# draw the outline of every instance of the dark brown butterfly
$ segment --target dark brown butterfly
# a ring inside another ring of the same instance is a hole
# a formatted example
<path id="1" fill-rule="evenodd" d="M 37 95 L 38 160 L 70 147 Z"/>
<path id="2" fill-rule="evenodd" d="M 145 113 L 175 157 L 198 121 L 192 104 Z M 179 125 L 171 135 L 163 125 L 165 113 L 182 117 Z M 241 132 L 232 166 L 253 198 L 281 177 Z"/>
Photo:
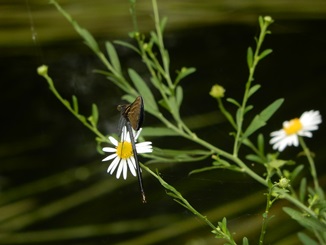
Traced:
<path id="1" fill-rule="evenodd" d="M 117 109 L 121 112 L 122 117 L 127 121 L 129 121 L 132 127 L 137 132 L 142 125 L 144 117 L 144 107 L 143 100 L 141 96 L 138 96 L 132 104 L 126 105 L 118 105 Z"/>
<path id="2" fill-rule="evenodd" d="M 119 125 L 119 132 L 123 132 L 122 131 L 123 126 L 126 126 L 127 130 L 129 133 L 132 146 L 133 154 L 133 155 L 135 159 L 137 174 L 139 185 L 142 197 L 142 202 L 146 204 L 146 198 L 145 193 L 143 188 L 142 177 L 140 166 L 138 160 L 133 130 L 138 131 L 142 125 L 144 117 L 144 107 L 143 100 L 141 96 L 138 96 L 133 103 L 132 103 L 128 105 L 118 105 L 117 109 L 121 112 L 121 117 Z"/>

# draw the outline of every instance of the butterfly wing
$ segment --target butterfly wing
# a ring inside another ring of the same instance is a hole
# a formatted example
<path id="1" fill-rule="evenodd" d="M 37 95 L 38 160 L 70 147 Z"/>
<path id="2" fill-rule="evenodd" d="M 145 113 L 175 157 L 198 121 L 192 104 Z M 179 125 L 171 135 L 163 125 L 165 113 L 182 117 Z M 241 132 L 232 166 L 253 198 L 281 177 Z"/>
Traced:
<path id="1" fill-rule="evenodd" d="M 142 125 L 144 118 L 144 107 L 143 100 L 141 96 L 138 96 L 132 104 L 126 105 L 119 105 L 117 108 L 121 113 L 124 118 L 125 119 L 130 122 L 130 123 L 132 127 L 137 132 Z"/>

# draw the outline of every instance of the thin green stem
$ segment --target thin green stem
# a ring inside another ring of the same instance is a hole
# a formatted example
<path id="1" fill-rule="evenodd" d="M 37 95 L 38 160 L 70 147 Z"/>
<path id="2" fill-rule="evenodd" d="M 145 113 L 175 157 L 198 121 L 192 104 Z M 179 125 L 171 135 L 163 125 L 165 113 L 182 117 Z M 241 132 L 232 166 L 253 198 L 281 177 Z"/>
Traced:
<path id="1" fill-rule="evenodd" d="M 189 202 L 182 196 L 180 192 L 177 191 L 174 187 L 170 185 L 162 179 L 159 175 L 155 173 L 150 169 L 146 166 L 140 163 L 141 167 L 144 169 L 158 180 L 165 189 L 171 192 L 172 193 L 169 193 L 175 200 L 176 201 L 186 208 L 203 221 L 209 226 L 210 226 L 212 230 L 215 230 L 216 228 L 207 218 L 207 217 L 198 212 L 195 208 L 191 206 Z"/>
<path id="2" fill-rule="evenodd" d="M 39 67 L 38 70 L 39 75 L 43 76 L 45 78 L 49 85 L 49 88 L 52 92 L 57 98 L 73 115 L 89 129 L 95 134 L 103 141 L 106 142 L 108 141 L 106 137 L 98 131 L 99 130 L 90 123 L 88 123 L 85 117 L 77 113 L 71 106 L 69 102 L 62 97 L 56 89 L 53 82 L 52 78 L 48 75 L 47 71 L 47 67 L 43 65 L 44 66 Z"/>
<path id="3" fill-rule="evenodd" d="M 173 130 L 178 133 L 185 138 L 186 138 L 203 146 L 208 149 L 213 151 L 222 156 L 232 161 L 238 165 L 242 170 L 244 172 L 260 183 L 265 186 L 267 186 L 267 182 L 260 176 L 249 168 L 243 161 L 237 157 L 212 145 L 206 141 L 198 137 L 193 133 L 190 135 L 181 130 L 177 127 L 171 123 L 161 114 L 160 114 L 156 116 L 169 128 Z"/>
<path id="4" fill-rule="evenodd" d="M 168 53 L 165 49 L 163 38 L 163 34 L 161 29 L 159 15 L 157 2 L 156 0 L 152 0 L 152 1 L 154 16 L 155 25 L 157 36 L 158 45 L 162 59 L 163 65 L 165 72 L 165 76 L 164 76 L 167 82 L 170 89 L 174 89 L 174 86 L 171 79 L 170 75 L 169 66 L 169 62 L 170 64 Z"/>
<path id="5" fill-rule="evenodd" d="M 319 189 L 319 184 L 316 170 L 313 158 L 312 157 L 311 153 L 309 149 L 306 145 L 302 137 L 299 136 L 299 140 L 301 147 L 302 147 L 307 158 L 310 166 L 311 174 L 312 175 L 314 184 L 316 191 Z"/>
<path id="6" fill-rule="evenodd" d="M 242 103 L 240 109 L 239 107 L 240 112 L 239 110 L 240 115 L 237 118 L 237 131 L 234 144 L 233 153 L 237 157 L 238 153 L 241 143 L 242 127 L 246 108 L 248 99 L 249 99 L 249 92 L 251 85 L 251 84 L 254 79 L 254 74 L 257 66 L 260 60 L 261 59 L 259 54 L 260 52 L 261 46 L 267 33 L 267 29 L 270 23 L 271 22 L 263 21 L 261 25 L 261 29 L 257 42 L 256 48 L 253 56 L 253 60 L 252 64 L 249 68 L 249 75 L 246 83 L 245 92 L 244 94 Z"/>
<path id="7" fill-rule="evenodd" d="M 282 192 L 281 194 L 283 197 L 284 198 L 289 201 L 296 206 L 307 213 L 307 214 L 311 215 L 311 216 L 316 218 L 316 214 L 310 209 L 297 199 L 285 192 Z"/>

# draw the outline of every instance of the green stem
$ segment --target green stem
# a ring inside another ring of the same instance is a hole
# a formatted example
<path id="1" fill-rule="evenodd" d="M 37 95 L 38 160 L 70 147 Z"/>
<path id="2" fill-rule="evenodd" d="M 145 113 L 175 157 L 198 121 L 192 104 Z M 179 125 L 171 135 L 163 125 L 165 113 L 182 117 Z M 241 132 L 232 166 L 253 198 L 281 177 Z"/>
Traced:
<path id="1" fill-rule="evenodd" d="M 253 56 L 253 60 L 252 64 L 249 68 L 249 75 L 246 84 L 245 91 L 241 107 L 239 108 L 240 112 L 240 116 L 238 117 L 237 124 L 237 132 L 234 145 L 233 152 L 233 153 L 237 157 L 241 142 L 240 137 L 241 139 L 243 121 L 248 99 L 249 99 L 249 92 L 251 85 L 251 84 L 254 79 L 254 74 L 257 66 L 260 60 L 260 56 L 259 55 L 261 47 L 262 44 L 267 33 L 267 29 L 270 23 L 265 21 L 264 21 L 262 25 L 261 26 L 261 30 L 258 38 L 256 47 L 255 52 Z"/>
<path id="2" fill-rule="evenodd" d="M 98 131 L 98 129 L 89 123 L 87 122 L 85 117 L 77 113 L 71 106 L 69 102 L 62 97 L 56 89 L 53 82 L 52 78 L 48 75 L 47 71 L 48 67 L 44 65 L 38 68 L 38 74 L 44 77 L 49 85 L 49 88 L 52 92 L 65 107 L 81 122 L 89 129 L 99 137 L 102 141 L 106 142 L 108 141 L 106 137 Z"/>
<path id="3" fill-rule="evenodd" d="M 311 174 L 313 178 L 313 180 L 316 191 L 318 191 L 319 187 L 319 184 L 316 170 L 313 158 L 312 159 L 311 153 L 309 149 L 306 145 L 302 137 L 299 136 L 299 140 L 300 144 L 301 145 L 308 160 L 310 166 Z"/>
<path id="4" fill-rule="evenodd" d="M 163 39 L 162 31 L 161 29 L 159 15 L 157 2 L 156 0 L 152 0 L 152 1 L 154 16 L 155 25 L 157 36 L 158 45 L 162 59 L 163 65 L 165 72 L 165 76 L 164 76 L 167 82 L 170 89 L 174 89 L 174 85 L 173 84 L 170 76 L 169 65 L 169 58 L 168 53 L 165 49 Z"/>
<path id="5" fill-rule="evenodd" d="M 198 212 L 195 208 L 191 206 L 189 202 L 182 196 L 180 192 L 177 191 L 174 187 L 170 185 L 162 179 L 159 175 L 155 173 L 150 169 L 146 166 L 141 163 L 140 164 L 143 169 L 144 169 L 158 180 L 165 189 L 171 192 L 171 194 L 169 194 L 175 198 L 175 201 L 179 202 L 179 203 L 190 211 L 195 215 L 198 217 L 208 225 L 210 226 L 212 230 L 215 230 L 216 228 L 207 218 L 207 217 Z"/>
<path id="6" fill-rule="evenodd" d="M 222 156 L 232 161 L 238 165 L 242 170 L 244 172 L 260 183 L 265 186 L 267 186 L 267 182 L 260 176 L 249 168 L 243 161 L 237 157 L 233 155 L 214 146 L 198 137 L 193 133 L 190 135 L 181 130 L 177 127 L 168 121 L 162 114 L 158 114 L 157 117 L 169 128 L 173 130 L 178 133 L 185 138 L 186 138 L 203 146 L 208 149 L 213 151 Z"/>
<path id="7" fill-rule="evenodd" d="M 273 188 L 269 188 L 269 193 L 267 195 L 267 199 L 265 211 L 263 215 L 263 220 L 261 230 L 259 241 L 259 245 L 262 245 L 264 241 L 264 239 L 266 232 L 268 221 L 269 219 L 268 214 L 269 216 L 269 211 L 273 203 L 273 201 L 271 201 L 272 191 Z"/>

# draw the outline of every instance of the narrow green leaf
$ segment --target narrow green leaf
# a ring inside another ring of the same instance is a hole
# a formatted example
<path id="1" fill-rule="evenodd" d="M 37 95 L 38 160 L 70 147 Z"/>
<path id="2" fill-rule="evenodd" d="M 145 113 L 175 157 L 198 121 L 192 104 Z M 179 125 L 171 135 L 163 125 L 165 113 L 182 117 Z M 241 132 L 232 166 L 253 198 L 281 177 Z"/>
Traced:
<path id="1" fill-rule="evenodd" d="M 274 114 L 281 105 L 283 103 L 284 99 L 279 99 L 275 101 L 263 110 L 260 114 L 256 115 L 246 130 L 243 135 L 243 138 L 247 138 L 248 137 L 260 128 L 266 125 L 266 123 L 270 117 Z"/>
<path id="2" fill-rule="evenodd" d="M 148 110 L 151 114 L 156 113 L 159 111 L 155 100 L 153 95 L 151 91 L 145 82 L 139 75 L 136 71 L 130 68 L 128 71 L 130 77 L 141 96 L 143 97 L 145 106 L 145 110 Z"/>
<path id="3" fill-rule="evenodd" d="M 85 40 L 85 44 L 91 48 L 95 53 L 100 53 L 100 50 L 98 45 L 95 39 L 88 30 L 81 28 L 76 24 L 75 28 L 78 32 L 83 38 Z"/>
<path id="4" fill-rule="evenodd" d="M 96 126 L 98 122 L 99 115 L 97 106 L 94 102 L 92 105 L 92 112 L 93 126 Z"/>
<path id="5" fill-rule="evenodd" d="M 326 224 L 323 223 L 317 219 L 313 217 L 305 215 L 300 212 L 288 207 L 283 207 L 283 210 L 293 219 L 300 223 L 300 224 L 308 229 L 312 229 L 317 231 L 324 232 L 326 229 Z"/>
<path id="6" fill-rule="evenodd" d="M 253 51 L 251 47 L 248 47 L 247 52 L 247 62 L 249 69 L 253 66 Z"/>
<path id="7" fill-rule="evenodd" d="M 314 240 L 304 233 L 300 232 L 299 231 L 298 236 L 300 241 L 305 245 L 319 245 L 319 243 Z"/>
<path id="8" fill-rule="evenodd" d="M 87 46 L 88 45 L 95 53 L 99 53 L 100 51 L 99 47 L 96 41 L 92 35 L 85 29 L 80 26 L 56 1 L 52 0 L 50 0 L 50 3 L 54 5 L 63 16 L 71 23 L 75 30 L 75 31 L 79 33 L 79 34 L 84 40 Z"/>
<path id="9" fill-rule="evenodd" d="M 236 113 L 236 125 L 241 125 L 241 121 L 243 120 L 242 115 L 243 115 L 242 110 L 242 108 L 238 108 L 237 112 Z"/>
<path id="10" fill-rule="evenodd" d="M 272 49 L 267 49 L 263 51 L 262 51 L 259 56 L 259 59 L 263 59 L 264 58 L 271 53 L 272 53 Z"/>
<path id="11" fill-rule="evenodd" d="M 113 46 L 111 42 L 108 41 L 104 44 L 106 45 L 106 49 L 110 59 L 112 65 L 115 70 L 120 74 L 121 74 L 121 67 L 118 55 L 117 54 L 115 47 Z"/>
<path id="12" fill-rule="evenodd" d="M 122 46 L 123 46 L 132 50 L 139 54 L 140 54 L 140 51 L 133 45 L 129 43 L 123 41 L 117 40 L 115 41 L 114 42 L 114 43 L 119 45 Z"/>
<path id="13" fill-rule="evenodd" d="M 250 105 L 246 106 L 245 111 L 244 109 L 244 114 L 245 114 L 254 108 L 253 105 Z"/>
<path id="14" fill-rule="evenodd" d="M 158 102 L 160 106 L 161 106 L 167 110 L 167 111 L 171 112 L 171 110 L 168 103 L 164 100 L 162 99 L 163 100 L 159 100 L 159 102 Z"/>
<path id="15" fill-rule="evenodd" d="M 180 108 L 181 105 L 183 100 L 183 90 L 181 86 L 177 86 L 176 89 L 176 95 L 175 95 L 178 108 Z"/>
<path id="16" fill-rule="evenodd" d="M 264 138 L 263 134 L 259 134 L 257 137 L 257 144 L 259 152 L 263 155 L 264 155 L 264 146 L 265 148 Z"/>
<path id="17" fill-rule="evenodd" d="M 245 245 L 249 245 L 249 242 L 247 238 L 245 237 L 244 236 L 242 244 Z"/>
<path id="18" fill-rule="evenodd" d="M 178 74 L 174 82 L 174 85 L 176 85 L 183 79 L 187 76 L 195 72 L 196 70 L 197 69 L 190 67 L 191 68 L 187 68 L 183 67 L 180 71 L 177 72 Z"/>
<path id="19" fill-rule="evenodd" d="M 302 178 L 301 182 L 300 183 L 299 194 L 299 198 L 302 203 L 304 203 L 306 196 L 307 185 L 307 181 L 306 178 Z"/>
<path id="20" fill-rule="evenodd" d="M 264 20 L 262 16 L 259 16 L 258 18 L 260 29 L 262 30 L 264 26 Z"/>
<path id="21" fill-rule="evenodd" d="M 157 45 L 159 45 L 158 38 L 156 32 L 152 32 L 154 31 L 150 32 L 151 40 L 151 41 Z"/>
<path id="22" fill-rule="evenodd" d="M 295 181 L 295 180 L 303 169 L 304 169 L 304 166 L 302 165 L 298 165 L 292 172 L 290 178 L 291 182 Z"/>
<path id="23" fill-rule="evenodd" d="M 235 99 L 231 98 L 228 98 L 225 100 L 232 104 L 236 105 L 237 107 L 241 107 L 241 106 Z"/>
<path id="24" fill-rule="evenodd" d="M 168 18 L 167 17 L 163 17 L 160 23 L 160 27 L 161 33 L 163 33 L 165 29 L 167 22 Z"/>
<path id="25" fill-rule="evenodd" d="M 250 97 L 256 92 L 260 89 L 261 85 L 257 84 L 253 86 L 249 89 L 248 95 L 248 99 Z"/>
<path id="26" fill-rule="evenodd" d="M 263 158 L 262 160 L 259 156 L 252 154 L 247 154 L 245 158 L 250 161 L 252 161 L 260 164 L 264 164 Z"/>
<path id="27" fill-rule="evenodd" d="M 74 94 L 72 97 L 72 101 L 73 109 L 76 113 L 77 115 L 79 111 L 78 105 L 78 101 L 76 96 Z"/>

